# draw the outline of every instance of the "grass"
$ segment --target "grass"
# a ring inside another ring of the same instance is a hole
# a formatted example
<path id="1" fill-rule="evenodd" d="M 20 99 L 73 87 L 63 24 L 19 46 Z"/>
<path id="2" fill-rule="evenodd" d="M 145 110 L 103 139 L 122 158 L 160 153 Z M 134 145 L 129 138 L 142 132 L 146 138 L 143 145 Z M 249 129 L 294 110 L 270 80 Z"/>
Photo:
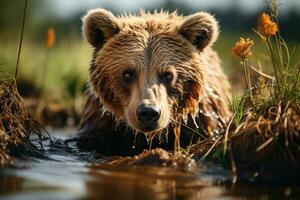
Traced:
<path id="1" fill-rule="evenodd" d="M 23 19 L 17 57 L 17 63 L 15 68 L 14 79 L 9 74 L 3 73 L 0 74 L 0 127 L 0 166 L 6 165 L 11 163 L 11 159 L 10 155 L 13 151 L 17 151 L 21 149 L 20 146 L 26 147 L 21 144 L 25 144 L 26 138 L 29 138 L 32 131 L 37 130 L 37 135 L 41 140 L 42 134 L 36 123 L 29 123 L 34 121 L 29 118 L 28 115 L 25 103 L 24 102 L 18 91 L 16 79 L 19 71 L 19 64 L 22 47 L 27 7 L 27 0 L 25 2 Z M 29 141 L 28 147 L 34 147 Z"/>
<path id="2" fill-rule="evenodd" d="M 72 118 L 78 117 L 83 105 L 85 94 L 87 76 L 89 59 L 91 54 L 91 49 L 84 41 L 72 38 L 56 44 L 50 49 L 46 48 L 45 44 L 41 42 L 37 43 L 29 41 L 24 38 L 23 45 L 22 55 L 20 59 L 20 64 L 18 80 L 18 84 L 21 94 L 29 87 L 33 89 L 25 95 L 25 100 L 29 100 L 26 97 L 31 97 L 29 102 L 34 104 L 29 111 L 31 115 L 36 116 L 38 120 L 46 125 L 52 122 L 47 119 L 43 119 L 42 114 L 35 114 L 34 112 L 38 106 L 43 113 L 46 110 L 45 105 L 55 105 L 51 107 L 58 107 Z M 14 39 L 9 39 L 0 43 L 4 45 L 0 50 L 1 70 L 6 72 L 13 75 L 15 67 L 15 57 L 16 59 L 15 48 L 18 44 Z"/>
<path id="3" fill-rule="evenodd" d="M 21 55 L 20 79 L 30 79 L 39 89 L 41 81 L 45 81 L 45 90 L 55 90 L 59 89 L 59 91 L 63 90 L 69 77 L 77 76 L 79 80 L 87 80 L 87 72 L 89 60 L 91 53 L 90 49 L 84 42 L 77 39 L 71 39 L 57 44 L 51 49 L 47 49 L 44 43 L 37 43 L 24 39 L 22 57 Z M 15 67 L 15 58 L 16 60 L 15 47 L 17 46 L 17 42 L 12 38 L 5 41 L 0 41 L 3 46 L 0 50 L 0 59 L 3 64 L 3 71 L 13 74 Z M 47 74 L 43 74 L 45 64 L 48 69 Z M 47 56 L 47 61 L 45 62 Z"/>
<path id="4" fill-rule="evenodd" d="M 265 51 L 269 62 L 264 63 L 255 55 L 263 55 L 251 49 L 251 39 L 245 40 L 241 39 L 233 49 L 234 53 L 240 57 L 242 67 L 245 73 L 244 78 L 247 83 L 247 89 L 242 96 L 234 95 L 230 103 L 233 114 L 232 118 L 225 133 L 215 138 L 206 140 L 200 144 L 193 147 L 194 152 L 198 152 L 203 157 L 230 165 L 233 170 L 233 174 L 237 175 L 237 169 L 247 169 L 252 171 L 282 174 L 284 173 L 296 176 L 300 161 L 300 84 L 299 80 L 300 76 L 300 68 L 299 63 L 293 62 L 300 58 L 291 52 L 287 44 L 280 34 L 279 26 L 277 22 L 278 12 L 278 6 L 276 0 L 273 0 L 267 3 L 270 9 L 269 17 L 260 20 L 259 29 L 255 30 L 259 40 L 255 40 L 255 44 L 259 43 L 265 46 Z M 250 63 L 256 60 L 257 68 Z M 268 66 L 267 70 L 263 71 L 261 66 Z M 252 77 L 254 73 L 258 78 L 254 81 Z M 266 75 L 271 71 L 273 75 Z M 223 156 L 220 156 L 220 152 L 223 152 Z"/>
<path id="5" fill-rule="evenodd" d="M 270 107 L 283 106 L 285 107 L 294 106 L 296 110 L 299 106 L 300 102 L 299 94 L 300 96 L 300 68 L 299 63 L 295 63 L 291 62 L 291 57 L 292 55 L 287 44 L 280 34 L 277 22 L 278 12 L 278 5 L 276 4 L 276 0 L 272 0 L 269 4 L 270 10 L 270 16 L 266 14 L 262 14 L 260 22 L 259 30 L 255 31 L 268 51 L 274 76 L 275 77 L 267 76 L 269 80 L 265 80 L 265 77 L 260 65 L 258 70 L 255 71 L 259 73 L 259 78 L 254 87 L 251 87 L 251 78 L 249 73 L 250 67 L 247 58 L 241 57 L 245 73 L 245 78 L 248 83 L 248 89 L 246 95 L 250 97 L 251 104 L 246 106 L 253 112 L 260 115 L 266 115 L 266 113 Z M 273 25 L 276 31 L 268 33 L 268 27 L 266 28 L 263 26 L 269 26 Z M 235 53 L 236 49 L 234 49 Z"/>
<path id="6" fill-rule="evenodd" d="M 45 135 L 52 141 L 48 132 L 36 121 L 29 117 L 25 103 L 18 91 L 17 86 L 16 80 L 11 76 L 7 74 L 0 73 L 0 138 L 0 167 L 8 165 L 13 164 L 13 155 L 27 156 L 25 154 L 31 152 L 32 155 L 41 155 L 41 153 L 37 147 L 32 143 L 31 138 L 32 133 L 37 137 L 36 141 L 40 143 L 41 147 L 43 146 L 42 141 Z"/>

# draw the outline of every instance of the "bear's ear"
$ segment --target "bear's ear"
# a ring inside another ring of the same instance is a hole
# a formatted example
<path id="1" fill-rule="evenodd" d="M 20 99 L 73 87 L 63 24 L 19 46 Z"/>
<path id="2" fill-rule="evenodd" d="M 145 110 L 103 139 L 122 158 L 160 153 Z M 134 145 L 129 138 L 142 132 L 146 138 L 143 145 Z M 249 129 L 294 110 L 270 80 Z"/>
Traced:
<path id="1" fill-rule="evenodd" d="M 119 26 L 117 18 L 110 12 L 104 9 L 93 9 L 88 12 L 82 19 L 83 23 L 83 35 L 88 42 L 94 47 L 97 48 L 101 48 L 104 43 L 110 38 L 112 37 L 120 31 L 120 26 Z"/>
<path id="2" fill-rule="evenodd" d="M 178 32 L 188 40 L 194 45 L 195 45 L 197 49 L 202 50 L 206 47 L 212 45 L 216 40 L 218 36 L 219 32 L 218 27 L 218 23 L 215 18 L 211 15 L 207 13 L 203 12 L 199 12 L 189 16 L 186 19 L 180 26 Z"/>

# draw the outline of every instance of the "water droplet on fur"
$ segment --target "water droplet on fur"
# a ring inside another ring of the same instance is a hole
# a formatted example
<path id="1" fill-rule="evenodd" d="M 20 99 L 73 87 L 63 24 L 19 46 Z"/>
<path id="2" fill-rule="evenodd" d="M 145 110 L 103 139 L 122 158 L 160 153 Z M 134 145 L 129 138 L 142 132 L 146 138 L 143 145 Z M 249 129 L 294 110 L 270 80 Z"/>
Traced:
<path id="1" fill-rule="evenodd" d="M 147 135 L 145 135 L 146 141 L 148 145 L 150 141 L 150 137 Z"/>
<path id="2" fill-rule="evenodd" d="M 199 128 L 199 126 L 196 121 L 196 117 L 194 115 L 193 118 L 192 116 L 193 122 L 197 129 Z"/>
<path id="3" fill-rule="evenodd" d="M 170 141 L 168 139 L 170 138 L 168 137 L 169 135 L 169 129 L 167 129 L 165 135 L 166 137 L 165 138 L 167 143 Z"/>
<path id="4" fill-rule="evenodd" d="M 186 116 L 183 117 L 183 121 L 186 125 L 188 121 L 188 117 Z"/>
<path id="5" fill-rule="evenodd" d="M 115 131 L 117 130 L 120 123 L 121 122 L 117 121 L 116 120 Z"/>
<path id="6" fill-rule="evenodd" d="M 134 131 L 134 140 L 132 148 L 134 149 L 136 144 L 137 133 L 138 132 Z"/>
<path id="7" fill-rule="evenodd" d="M 159 133 L 158 136 L 159 144 L 163 143 L 162 142 L 162 133 Z"/>
<path id="8" fill-rule="evenodd" d="M 150 139 L 149 148 L 150 149 L 152 149 L 152 144 L 154 137 L 153 135 Z"/>

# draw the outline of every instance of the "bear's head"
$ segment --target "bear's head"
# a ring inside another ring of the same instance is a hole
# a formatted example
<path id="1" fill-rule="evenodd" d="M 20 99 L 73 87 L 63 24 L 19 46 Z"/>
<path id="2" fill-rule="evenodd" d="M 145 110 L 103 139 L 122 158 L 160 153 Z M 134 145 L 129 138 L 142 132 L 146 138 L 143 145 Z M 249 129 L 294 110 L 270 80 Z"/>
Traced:
<path id="1" fill-rule="evenodd" d="M 101 9 L 96 9 L 88 12 L 83 19 L 83 33 L 85 38 L 94 49 L 94 53 L 89 72 L 90 86 L 92 94 L 98 97 L 103 108 L 113 114 L 117 121 L 123 120 L 134 130 L 145 133 L 151 133 L 160 131 L 172 124 L 176 124 L 178 120 L 185 119 L 189 115 L 195 116 L 198 111 L 198 104 L 205 95 L 204 86 L 204 68 L 207 64 L 202 53 L 216 41 L 218 34 L 218 24 L 214 17 L 207 13 L 201 12 L 185 17 L 172 13 L 161 12 L 152 14 L 141 11 L 138 15 L 117 17 L 107 10 Z"/>

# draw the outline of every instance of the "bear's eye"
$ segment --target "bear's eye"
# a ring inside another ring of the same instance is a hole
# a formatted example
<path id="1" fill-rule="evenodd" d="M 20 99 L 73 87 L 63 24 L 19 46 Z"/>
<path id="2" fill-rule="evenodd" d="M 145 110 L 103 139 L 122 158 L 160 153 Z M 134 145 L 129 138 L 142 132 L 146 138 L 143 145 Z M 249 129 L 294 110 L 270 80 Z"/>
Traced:
<path id="1" fill-rule="evenodd" d="M 136 77 L 136 73 L 135 70 L 131 69 L 126 69 L 128 70 L 124 70 L 122 74 L 122 78 L 124 81 L 124 82 L 128 84 L 133 82 L 134 81 Z"/>
<path id="2" fill-rule="evenodd" d="M 165 72 L 164 73 L 160 75 L 160 78 L 161 82 L 168 84 L 169 84 L 173 81 L 174 77 L 174 74 L 171 72 L 167 72 L 169 71 Z"/>

